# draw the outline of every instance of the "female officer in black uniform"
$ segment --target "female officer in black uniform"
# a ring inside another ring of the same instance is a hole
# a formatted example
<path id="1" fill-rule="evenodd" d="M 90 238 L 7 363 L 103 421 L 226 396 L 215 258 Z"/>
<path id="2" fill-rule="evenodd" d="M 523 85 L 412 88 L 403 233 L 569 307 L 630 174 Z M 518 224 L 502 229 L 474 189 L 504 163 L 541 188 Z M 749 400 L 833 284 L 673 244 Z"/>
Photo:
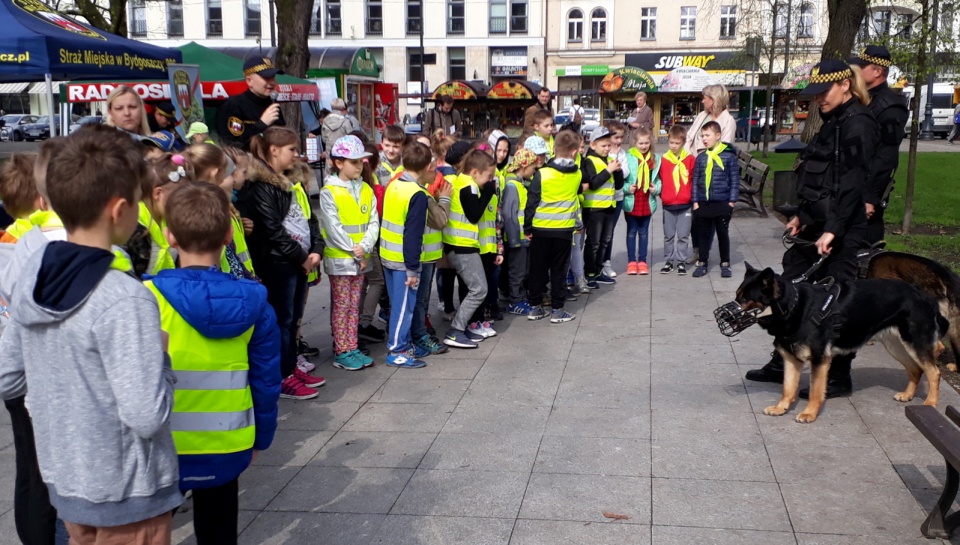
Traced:
<path id="1" fill-rule="evenodd" d="M 879 129 L 873 116 L 867 108 L 870 98 L 862 77 L 854 73 L 846 63 L 838 60 L 824 60 L 812 69 L 810 81 L 802 94 L 815 96 L 824 124 L 800 156 L 798 195 L 801 202 L 798 214 L 787 223 L 788 234 L 798 237 L 799 242 L 786 251 L 782 261 L 784 279 L 798 278 L 825 254 L 827 258 L 809 278 L 814 281 L 830 276 L 839 281 L 855 280 L 857 271 L 856 252 L 865 245 L 867 229 L 864 195 L 869 178 L 871 160 L 879 142 Z M 834 358 L 829 371 L 827 398 L 849 394 L 852 390 L 850 372 L 853 355 Z M 763 382 L 783 382 L 783 360 L 775 352 L 773 359 L 761 369 L 748 371 L 746 379 Z"/>

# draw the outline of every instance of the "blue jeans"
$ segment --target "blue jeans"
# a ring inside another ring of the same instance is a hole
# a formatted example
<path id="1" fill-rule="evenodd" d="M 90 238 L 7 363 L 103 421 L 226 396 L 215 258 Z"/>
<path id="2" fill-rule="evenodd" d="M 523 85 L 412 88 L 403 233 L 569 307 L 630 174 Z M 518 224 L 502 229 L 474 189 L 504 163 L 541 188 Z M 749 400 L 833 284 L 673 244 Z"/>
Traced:
<path id="1" fill-rule="evenodd" d="M 432 281 L 435 269 L 435 263 L 421 263 L 421 268 L 420 283 L 417 292 L 417 297 L 410 330 L 412 339 L 417 340 L 429 334 L 426 327 L 426 317 L 430 299 L 432 292 Z"/>
<path id="2" fill-rule="evenodd" d="M 628 262 L 646 262 L 648 253 L 648 241 L 649 227 L 651 216 L 640 217 L 626 214 L 627 230 L 626 240 L 628 257 Z"/>
<path id="3" fill-rule="evenodd" d="M 307 285 L 307 277 L 302 268 L 291 264 L 279 262 L 269 262 L 265 267 L 256 267 L 263 284 L 267 290 L 267 300 L 275 312 L 281 337 L 280 355 L 281 375 L 284 379 L 292 374 L 296 367 L 298 352 L 298 335 L 299 323 L 303 315 Z"/>
<path id="4" fill-rule="evenodd" d="M 407 271 L 384 268 L 385 281 L 390 301 L 390 317 L 387 344 L 389 352 L 403 352 L 412 348 L 411 326 L 418 297 L 418 288 L 406 287 Z"/>

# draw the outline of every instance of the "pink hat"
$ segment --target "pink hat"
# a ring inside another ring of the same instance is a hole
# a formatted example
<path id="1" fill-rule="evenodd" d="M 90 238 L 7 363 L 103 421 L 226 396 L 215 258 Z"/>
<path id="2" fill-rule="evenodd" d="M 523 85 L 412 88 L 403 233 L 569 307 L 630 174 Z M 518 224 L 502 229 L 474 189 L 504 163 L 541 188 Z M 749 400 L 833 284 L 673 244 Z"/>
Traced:
<path id="1" fill-rule="evenodd" d="M 330 154 L 332 158 L 349 159 L 361 159 L 372 156 L 371 153 L 366 152 L 363 144 L 358 137 L 352 135 L 348 135 L 338 139 L 333 146 Z"/>

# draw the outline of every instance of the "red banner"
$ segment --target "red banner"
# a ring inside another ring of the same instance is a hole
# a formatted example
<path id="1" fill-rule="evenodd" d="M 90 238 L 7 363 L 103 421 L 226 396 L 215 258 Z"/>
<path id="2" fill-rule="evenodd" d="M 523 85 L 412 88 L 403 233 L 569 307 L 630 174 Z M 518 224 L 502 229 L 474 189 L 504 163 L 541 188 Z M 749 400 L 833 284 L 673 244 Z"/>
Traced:
<path id="1" fill-rule="evenodd" d="M 132 88 L 145 100 L 171 100 L 169 82 L 125 82 L 121 83 L 66 83 L 67 101 L 72 103 L 77 102 L 88 102 L 105 101 L 111 92 L 120 85 L 126 85 Z M 276 102 L 288 102 L 315 101 L 319 100 L 319 92 L 317 86 L 313 84 L 277 84 L 275 90 L 277 94 Z M 244 81 L 227 81 L 225 82 L 201 82 L 203 96 L 204 100 L 223 100 L 231 96 L 242 94 L 248 87 Z"/>

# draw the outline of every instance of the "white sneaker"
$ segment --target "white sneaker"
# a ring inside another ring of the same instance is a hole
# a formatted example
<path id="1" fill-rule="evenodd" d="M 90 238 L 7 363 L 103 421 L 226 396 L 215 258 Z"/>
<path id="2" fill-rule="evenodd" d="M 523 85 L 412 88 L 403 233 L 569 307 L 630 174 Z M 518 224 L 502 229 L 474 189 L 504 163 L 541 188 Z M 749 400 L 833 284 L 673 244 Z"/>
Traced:
<path id="1" fill-rule="evenodd" d="M 495 337 L 497 333 L 491 326 L 490 322 L 485 321 L 480 323 L 481 329 L 483 334 L 485 338 Z"/>
<path id="2" fill-rule="evenodd" d="M 298 355 L 297 366 L 299 369 L 305 373 L 308 373 L 314 370 L 317 367 L 313 363 L 309 362 L 303 355 Z"/>
<path id="3" fill-rule="evenodd" d="M 602 274 L 603 274 L 611 278 L 616 278 L 617 274 L 612 268 L 610 261 L 604 261 L 602 268 Z"/>

